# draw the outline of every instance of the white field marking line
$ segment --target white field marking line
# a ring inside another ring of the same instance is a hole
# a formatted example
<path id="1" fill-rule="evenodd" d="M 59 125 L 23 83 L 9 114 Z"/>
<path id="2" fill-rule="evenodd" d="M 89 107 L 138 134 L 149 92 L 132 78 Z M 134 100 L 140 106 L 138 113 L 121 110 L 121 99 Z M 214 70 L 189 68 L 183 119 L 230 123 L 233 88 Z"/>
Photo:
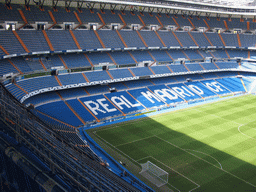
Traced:
<path id="1" fill-rule="evenodd" d="M 106 143 L 107 143 L 118 151 L 125 156 L 128 157 L 135 162 L 139 163 L 137 161 L 132 158 L 128 155 L 123 152 L 110 143 L 108 142 L 97 134 L 96 132 L 95 135 L 105 142 Z"/>
<path id="2" fill-rule="evenodd" d="M 231 173 L 223 169 L 222 169 L 215 165 L 210 163 L 210 162 L 207 161 L 195 155 L 194 154 L 187 151 L 181 148 L 180 147 L 173 144 L 155 135 L 156 137 L 174 146 L 192 155 L 198 158 L 199 159 L 200 159 L 217 168 L 229 174 L 242 181 L 254 187 L 256 187 L 256 186 L 250 183 L 249 182 L 242 179 L 235 175 L 234 175 Z"/>
<path id="3" fill-rule="evenodd" d="M 253 120 L 245 124 L 243 124 L 238 127 L 238 131 L 245 136 L 250 138 L 254 140 L 256 140 L 256 139 L 244 133 L 240 130 L 241 127 L 255 121 L 256 120 Z M 252 129 L 255 129 L 253 128 L 249 127 Z"/>
<path id="4" fill-rule="evenodd" d="M 182 174 L 170 167 L 166 165 L 157 159 L 151 156 L 152 158 L 156 160 L 156 161 L 160 163 L 166 167 L 172 170 L 177 173 L 191 182 L 197 186 L 198 187 L 194 188 L 191 190 L 190 191 L 194 190 L 195 189 L 200 187 L 200 185 L 195 182 Z"/>
<path id="5" fill-rule="evenodd" d="M 140 161 L 147 158 L 151 157 L 152 156 L 147 156 L 145 157 L 144 157 L 135 161 L 139 162 L 138 163 L 140 162 L 138 161 Z"/>
<path id="6" fill-rule="evenodd" d="M 220 166 L 221 169 L 223 169 L 221 163 L 215 158 L 208 154 L 204 153 L 200 151 L 189 149 L 183 149 L 187 151 L 192 151 L 200 153 L 210 157 L 216 161 Z"/>
<path id="7" fill-rule="evenodd" d="M 108 142 L 104 139 L 98 135 L 97 134 L 97 133 L 94 134 L 98 136 L 96 137 L 98 137 L 103 140 L 103 141 L 107 143 L 117 150 L 125 156 L 128 157 L 133 160 L 133 161 L 138 163 L 139 165 L 140 163 L 132 158 L 128 155 L 123 152 L 110 143 Z M 168 183 L 166 184 L 169 185 L 174 188 L 180 192 L 180 190 Z M 152 156 L 148 156 L 148 157 L 152 157 L 153 158 Z M 145 156 L 144 159 L 146 158 Z M 163 162 L 162 164 L 164 165 Z"/>
<path id="8" fill-rule="evenodd" d="M 154 137 L 154 135 L 147 137 L 136 140 L 135 140 L 125 143 L 114 146 L 117 147 L 124 145 L 133 143 L 139 141 L 146 139 L 148 139 Z"/>

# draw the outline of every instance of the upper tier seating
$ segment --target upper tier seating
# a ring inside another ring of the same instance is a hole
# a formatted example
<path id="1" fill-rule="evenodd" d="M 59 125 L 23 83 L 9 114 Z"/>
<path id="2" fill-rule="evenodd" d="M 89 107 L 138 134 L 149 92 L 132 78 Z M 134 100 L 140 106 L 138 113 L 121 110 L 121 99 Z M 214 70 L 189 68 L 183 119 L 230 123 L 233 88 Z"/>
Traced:
<path id="1" fill-rule="evenodd" d="M 165 44 L 165 45 L 169 47 L 170 46 L 180 46 L 179 42 L 177 41 L 172 32 L 159 31 L 158 33 L 161 38 Z"/>
<path id="2" fill-rule="evenodd" d="M 251 34 L 239 34 L 242 47 L 254 47 L 255 45 L 256 40 L 256 36 Z"/>
<path id="3" fill-rule="evenodd" d="M 144 12 L 142 16 L 140 13 L 140 16 L 146 25 L 160 25 L 157 19 L 156 18 L 156 14 L 154 13 L 148 13 Z"/>
<path id="4" fill-rule="evenodd" d="M 21 9 L 23 11 L 24 15 L 28 22 L 28 23 L 41 22 L 46 22 L 51 23 L 53 22 L 48 12 L 49 9 L 50 11 L 50 8 L 46 7 L 44 7 L 44 11 L 42 11 L 37 7 L 33 5 L 30 5 L 30 10 L 26 10 L 26 9 L 23 5 Z"/>
<path id="5" fill-rule="evenodd" d="M 216 58 L 228 58 L 228 56 L 226 52 L 224 51 L 226 50 L 215 50 L 211 52 L 214 56 Z"/>
<path id="6" fill-rule="evenodd" d="M 134 56 L 137 61 L 137 62 L 150 61 L 154 61 L 153 59 L 148 52 L 149 51 L 134 51 L 132 52 L 131 52 L 133 56 Z"/>
<path id="7" fill-rule="evenodd" d="M 201 60 L 204 59 L 197 50 L 184 50 L 184 52 L 188 57 L 189 59 L 194 60 L 199 60 L 197 59 Z"/>
<path id="8" fill-rule="evenodd" d="M 248 51 L 246 50 L 227 50 L 227 51 L 231 58 L 238 57 L 248 58 Z"/>
<path id="9" fill-rule="evenodd" d="M 157 36 L 154 31 L 141 31 L 139 32 L 146 43 L 148 47 L 163 47 L 163 45 Z"/>
<path id="10" fill-rule="evenodd" d="M 188 32 L 174 32 L 180 41 L 183 46 L 183 47 L 196 46 L 196 45 L 192 39 L 189 35 Z"/>
<path id="11" fill-rule="evenodd" d="M 49 45 L 48 45 L 42 32 L 41 31 L 31 30 L 21 30 L 17 31 L 18 34 L 24 43 L 27 47 L 29 51 L 33 52 L 44 51 L 49 50 Z"/>
<path id="12" fill-rule="evenodd" d="M 62 84 L 63 85 L 68 85 L 82 83 L 86 83 L 86 81 L 82 74 L 83 73 L 71 73 L 73 74 L 68 74 L 58 75 L 58 77 L 60 81 Z"/>
<path id="13" fill-rule="evenodd" d="M 209 70 L 214 70 L 219 69 L 213 64 L 215 63 L 201 63 L 201 65 L 204 69 Z"/>
<path id="14" fill-rule="evenodd" d="M 160 74 L 171 73 L 171 72 L 167 66 L 163 65 L 161 66 L 152 66 L 151 68 L 154 72 L 156 74 Z"/>
<path id="15" fill-rule="evenodd" d="M 127 24 L 142 24 L 137 15 L 138 14 L 130 14 L 132 13 L 128 11 L 124 11 L 124 14 L 122 14 L 122 17 L 126 23 Z"/>
<path id="16" fill-rule="evenodd" d="M 169 65 L 170 69 L 175 73 L 176 72 L 188 72 L 188 71 L 185 67 L 185 66 L 181 64 L 176 64 L 178 65 Z"/>
<path id="17" fill-rule="evenodd" d="M 216 62 L 216 65 L 221 69 L 236 68 L 240 67 L 239 66 L 238 63 L 234 61 L 235 62 Z"/>
<path id="18" fill-rule="evenodd" d="M 183 51 L 177 50 L 167 50 L 167 51 L 171 56 L 173 59 L 177 59 L 182 58 L 187 59 L 187 58 Z"/>
<path id="19" fill-rule="evenodd" d="M 211 28 L 219 28 L 226 29 L 225 25 L 223 21 L 223 18 L 220 18 L 219 22 L 216 17 L 209 17 L 209 21 L 207 18 L 206 21 L 210 27 Z"/>
<path id="20" fill-rule="evenodd" d="M 110 48 L 121 48 L 125 47 L 118 35 L 116 31 L 110 30 L 99 30 L 98 33 L 105 46 L 105 47 Z"/>
<path id="21" fill-rule="evenodd" d="M 7 9 L 7 7 L 2 3 L 0 3 L 0 14 L 1 12 L 0 18 L 0 22 L 3 23 L 6 21 L 14 21 L 23 22 L 22 18 L 19 13 L 17 9 L 20 8 L 20 5 L 13 4 L 11 5 L 12 9 L 11 10 Z"/>
<path id="22" fill-rule="evenodd" d="M 137 62 L 135 61 L 134 61 L 130 54 L 128 53 L 130 52 L 124 52 L 114 51 L 116 52 L 111 52 L 110 54 L 117 64 L 121 65 L 125 65 L 134 64 Z"/>
<path id="23" fill-rule="evenodd" d="M 58 82 L 56 80 L 53 76 L 44 76 L 42 77 L 34 78 L 22 80 L 17 82 L 17 86 L 18 85 L 28 92 L 30 92 L 41 89 L 50 87 L 54 87 L 59 86 Z"/>
<path id="24" fill-rule="evenodd" d="M 173 15 L 163 14 L 158 14 L 161 16 L 158 16 L 159 19 L 163 25 L 167 25 L 168 27 L 168 25 L 172 26 L 176 26 L 177 28 L 177 26 L 173 19 L 172 20 Z"/>
<path id="25" fill-rule="evenodd" d="M 109 70 L 109 72 L 112 76 L 115 80 L 116 79 L 123 78 L 132 77 L 132 76 L 131 72 L 127 69 L 111 69 L 113 70 Z"/>
<path id="26" fill-rule="evenodd" d="M 191 71 L 201 71 L 204 69 L 198 64 L 186 64 L 186 67 Z"/>
<path id="27" fill-rule="evenodd" d="M 214 46 L 224 46 L 218 34 L 219 33 L 205 33 L 206 35 L 213 45 Z"/>
<path id="28" fill-rule="evenodd" d="M 69 8 L 70 12 L 67 12 L 64 7 L 57 7 L 57 11 L 53 11 L 53 10 L 51 11 L 57 23 L 71 22 L 75 23 L 79 23 L 75 16 L 74 11 L 77 9 L 70 7 Z"/>
<path id="29" fill-rule="evenodd" d="M 145 46 L 142 41 L 138 35 L 136 31 L 120 31 L 120 33 L 122 37 L 123 38 L 125 43 L 126 43 L 128 47 L 145 47 Z"/>
<path id="30" fill-rule="evenodd" d="M 92 11 L 94 13 L 91 13 L 91 12 L 90 10 L 85 8 L 81 8 L 81 12 L 77 11 L 77 13 L 83 24 L 84 23 L 98 23 L 102 24 L 102 23 L 98 15 L 97 14 L 98 10 L 94 10 Z"/>
<path id="31" fill-rule="evenodd" d="M 93 52 L 89 54 L 87 54 L 87 55 L 93 64 L 94 65 L 98 65 L 100 63 L 104 63 L 108 62 L 109 63 L 113 63 L 113 62 L 109 56 L 109 53 L 103 52 Z"/>
<path id="32" fill-rule="evenodd" d="M 177 15 L 176 18 L 174 15 L 174 18 L 177 22 L 179 25 L 179 26 L 184 27 L 182 26 L 187 26 L 191 27 L 191 24 L 186 17 L 182 17 L 181 15 Z"/>
<path id="33" fill-rule="evenodd" d="M 106 71 L 93 71 L 91 72 L 86 72 L 85 74 L 89 81 L 91 82 L 96 81 L 109 80 L 111 79 L 109 75 L 108 75 Z"/>
<path id="34" fill-rule="evenodd" d="M 15 36 L 12 31 L 8 30 L 10 31 L 0 31 L 0 45 L 10 54 L 25 53 L 25 51 L 21 44 L 20 44 L 18 40 Z"/>
<path id="35" fill-rule="evenodd" d="M 13 74 L 18 73 L 19 73 L 16 68 L 14 68 L 8 60 L 0 60 L 0 75 L 4 75 L 10 73 L 15 73 Z"/>
<path id="36" fill-rule="evenodd" d="M 119 16 L 118 15 L 118 11 L 114 11 L 112 14 L 110 10 L 105 9 L 103 13 L 100 13 L 100 14 L 103 19 L 103 20 L 106 24 L 117 23 L 122 23 L 122 22 Z"/>
<path id="37" fill-rule="evenodd" d="M 82 53 L 78 54 L 74 53 L 76 54 L 72 54 L 62 55 L 62 57 L 68 67 L 69 68 L 86 67 L 91 67 L 91 66 L 85 55 Z"/>
<path id="38" fill-rule="evenodd" d="M 48 30 L 46 32 L 50 40 L 55 51 L 65 50 L 72 49 L 70 50 L 77 49 L 78 49 L 69 31 L 59 30 Z"/>
<path id="39" fill-rule="evenodd" d="M 80 47 L 83 49 L 89 49 L 102 48 L 102 47 L 94 32 L 95 31 L 89 30 L 74 30 L 73 32 L 76 38 L 79 43 Z"/>
<path id="40" fill-rule="evenodd" d="M 195 27 L 203 27 L 208 28 L 204 21 L 206 18 L 207 17 L 202 16 L 198 17 L 194 17 L 192 15 L 190 19 Z"/>
<path id="41" fill-rule="evenodd" d="M 200 47 L 208 46 L 212 46 L 211 45 L 205 37 L 203 33 L 193 32 L 191 32 L 191 34 L 197 43 Z"/>
<path id="42" fill-rule="evenodd" d="M 246 19 L 244 22 L 240 22 L 240 18 L 232 18 L 231 21 L 227 21 L 228 28 L 231 29 L 241 29 L 246 30 L 247 28 L 247 24 Z"/>
<path id="43" fill-rule="evenodd" d="M 239 47 L 237 36 L 236 34 L 228 34 L 222 33 L 221 35 L 223 39 L 226 44 L 226 46 L 232 46 Z"/>
<path id="44" fill-rule="evenodd" d="M 133 73 L 137 76 L 146 76 L 153 75 L 153 74 L 148 67 L 140 67 L 136 68 L 130 68 Z"/>
<path id="45" fill-rule="evenodd" d="M 172 61 L 172 57 L 171 59 L 170 55 L 167 54 L 169 53 L 164 50 L 154 50 L 150 51 L 150 52 L 155 59 L 159 62 L 168 62 Z"/>

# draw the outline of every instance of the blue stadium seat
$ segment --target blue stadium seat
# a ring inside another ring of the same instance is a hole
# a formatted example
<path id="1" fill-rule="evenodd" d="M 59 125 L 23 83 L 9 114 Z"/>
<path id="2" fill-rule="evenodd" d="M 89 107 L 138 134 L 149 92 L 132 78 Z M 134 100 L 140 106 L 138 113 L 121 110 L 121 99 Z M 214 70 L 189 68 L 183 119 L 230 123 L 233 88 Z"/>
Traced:
<path id="1" fill-rule="evenodd" d="M 110 30 L 99 30 L 98 33 L 105 46 L 108 48 L 123 48 L 125 47 L 118 35 L 116 31 Z"/>
<path id="2" fill-rule="evenodd" d="M 188 72 L 188 70 L 183 66 L 185 65 L 179 64 L 171 64 L 173 65 L 168 65 L 173 72 Z"/>
<path id="3" fill-rule="evenodd" d="M 191 71 L 202 71 L 203 69 L 199 64 L 195 63 L 196 64 L 192 63 L 194 64 L 186 64 L 186 67 Z"/>
<path id="4" fill-rule="evenodd" d="M 163 47 L 163 45 L 160 40 L 157 36 L 154 31 L 140 31 L 140 33 L 142 37 L 146 43 L 148 47 Z"/>
<path id="5" fill-rule="evenodd" d="M 159 66 L 152 66 L 151 69 L 153 70 L 155 74 L 160 74 L 171 73 L 171 72 L 166 65 L 161 65 Z"/>
<path id="6" fill-rule="evenodd" d="M 137 76 L 148 76 L 153 75 L 153 74 L 148 67 L 138 67 L 134 68 L 130 68 L 133 73 Z"/>
<path id="7" fill-rule="evenodd" d="M 69 31 L 63 30 L 47 30 L 46 32 L 50 40 L 55 51 L 70 50 L 78 49 Z"/>
<path id="8" fill-rule="evenodd" d="M 109 80 L 111 79 L 109 75 L 108 75 L 106 71 L 90 71 L 92 72 L 88 72 L 84 73 L 90 82 L 96 81 Z"/>
<path id="9" fill-rule="evenodd" d="M 42 32 L 37 30 L 21 30 L 17 31 L 18 34 L 28 49 L 28 50 L 32 52 L 45 51 L 49 51 L 50 49 L 48 45 Z"/>
<path id="10" fill-rule="evenodd" d="M 93 65 L 97 65 L 101 63 L 113 63 L 113 62 L 108 54 L 109 53 L 103 52 L 92 52 L 88 54 L 87 55 L 91 61 Z"/>
<path id="11" fill-rule="evenodd" d="M 83 73 L 72 73 L 70 74 L 62 74 L 58 75 L 58 77 L 60 81 L 62 84 L 63 85 L 69 85 L 82 83 L 86 83 L 86 81 L 82 74 Z"/>
<path id="12" fill-rule="evenodd" d="M 50 116 L 68 124 L 75 126 L 81 126 L 82 124 L 82 123 L 68 107 L 64 102 L 65 101 L 57 101 L 55 102 L 49 103 L 36 107 L 36 109 Z M 58 111 L 58 113 L 55 112 Z"/>
<path id="13" fill-rule="evenodd" d="M 142 51 L 138 50 L 140 51 L 135 51 L 131 52 L 131 53 L 137 61 L 138 62 L 149 61 L 153 62 L 154 61 L 153 59 L 148 52 L 149 51 Z"/>
<path id="14" fill-rule="evenodd" d="M 80 54 L 76 54 L 76 53 L 74 54 L 68 54 L 62 55 L 62 57 L 69 69 L 70 68 L 87 67 L 91 67 L 90 63 L 89 62 L 85 56 L 85 55 L 81 53 Z"/>
<path id="15" fill-rule="evenodd" d="M 153 55 L 153 57 L 159 62 L 171 62 L 172 60 L 170 56 L 169 56 L 165 50 L 153 50 L 149 52 Z"/>
<path id="16" fill-rule="evenodd" d="M 178 42 L 172 33 L 173 32 L 158 31 L 158 33 L 161 38 L 167 47 L 174 46 L 174 47 L 176 46 L 180 46 L 179 42 Z"/>
<path id="17" fill-rule="evenodd" d="M 74 30 L 73 32 L 79 44 L 82 49 L 89 49 L 102 48 L 102 46 L 97 38 L 97 37 L 94 32 L 93 30 Z"/>
<path id="18" fill-rule="evenodd" d="M 124 40 L 124 41 L 127 45 L 129 47 L 145 47 L 145 46 L 140 38 L 136 32 L 137 31 L 121 31 L 119 32 Z"/>
<path id="19" fill-rule="evenodd" d="M 25 51 L 21 44 L 20 44 L 18 40 L 15 36 L 12 31 L 8 30 L 10 31 L 0 31 L 0 45 L 10 54 L 25 53 Z"/>
<path id="20" fill-rule="evenodd" d="M 78 114 L 84 121 L 89 122 L 94 121 L 95 119 L 91 113 L 76 99 L 69 99 L 71 100 L 67 100 L 67 102 Z"/>
<path id="21" fill-rule="evenodd" d="M 118 65 L 125 65 L 134 64 L 136 63 L 128 52 L 124 51 L 125 52 L 118 51 L 114 51 L 116 52 L 111 52 L 110 54 L 115 61 Z"/>
<path id="22" fill-rule="evenodd" d="M 109 70 L 109 72 L 112 76 L 114 79 L 125 78 L 129 77 L 133 77 L 129 70 L 127 69 L 111 69 L 113 70 Z"/>

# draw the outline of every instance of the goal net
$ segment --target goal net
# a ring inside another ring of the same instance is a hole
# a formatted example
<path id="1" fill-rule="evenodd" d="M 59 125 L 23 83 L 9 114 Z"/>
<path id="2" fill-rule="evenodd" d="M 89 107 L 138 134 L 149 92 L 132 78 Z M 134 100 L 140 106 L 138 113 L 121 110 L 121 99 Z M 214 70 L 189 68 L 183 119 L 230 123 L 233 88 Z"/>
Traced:
<path id="1" fill-rule="evenodd" d="M 168 183 L 168 178 L 169 174 L 165 171 L 149 161 L 145 162 L 147 163 L 141 164 L 142 168 L 142 169 L 140 173 L 143 176 L 158 187 L 160 187 Z"/>

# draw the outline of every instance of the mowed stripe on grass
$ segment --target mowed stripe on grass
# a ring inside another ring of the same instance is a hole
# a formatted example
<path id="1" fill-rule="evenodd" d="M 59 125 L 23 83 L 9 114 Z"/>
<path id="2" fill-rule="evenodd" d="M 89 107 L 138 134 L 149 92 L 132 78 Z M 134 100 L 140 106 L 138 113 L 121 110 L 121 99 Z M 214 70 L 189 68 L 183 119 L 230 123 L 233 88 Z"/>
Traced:
<path id="1" fill-rule="evenodd" d="M 195 107 L 175 112 L 167 113 L 150 118 L 146 118 L 139 120 L 116 125 L 112 128 L 103 129 L 96 132 L 97 135 L 139 163 L 143 163 L 149 159 L 170 173 L 169 184 L 182 191 L 187 191 L 191 190 L 196 191 L 230 190 L 235 191 L 256 191 L 256 125 L 254 121 L 256 117 L 256 96 L 249 95 Z M 185 182 L 186 178 L 190 179 L 194 182 L 187 181 Z M 194 188 L 196 182 L 200 187 Z M 240 132 L 237 128 L 240 127 Z M 184 183 L 191 183 L 184 185 Z"/>

